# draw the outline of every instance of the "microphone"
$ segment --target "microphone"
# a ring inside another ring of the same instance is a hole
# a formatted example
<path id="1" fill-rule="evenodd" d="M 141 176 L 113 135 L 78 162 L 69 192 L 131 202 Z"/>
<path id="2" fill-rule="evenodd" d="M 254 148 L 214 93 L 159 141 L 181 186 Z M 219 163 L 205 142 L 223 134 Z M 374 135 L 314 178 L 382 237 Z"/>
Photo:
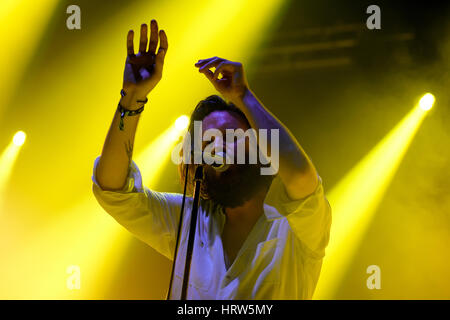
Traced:
<path id="1" fill-rule="evenodd" d="M 203 154 L 205 157 L 205 155 L 222 159 L 222 163 L 218 163 L 214 162 L 211 164 L 212 168 L 219 172 L 223 172 L 227 170 L 230 166 L 230 164 L 229 163 L 225 163 L 227 162 L 226 153 L 224 152 L 219 152 L 214 155 L 216 156 L 213 156 L 204 152 Z"/>
<path id="2" fill-rule="evenodd" d="M 227 170 L 230 166 L 230 165 L 227 160 L 226 153 L 224 152 L 218 152 L 214 154 L 214 155 L 209 152 L 206 152 L 202 151 L 201 154 L 202 154 L 203 164 L 211 166 L 213 169 L 219 172 L 223 172 Z M 213 163 L 209 164 L 205 162 L 205 158 L 211 159 Z M 221 163 L 217 163 L 217 159 L 221 159 Z M 194 150 L 192 153 L 195 154 Z"/>

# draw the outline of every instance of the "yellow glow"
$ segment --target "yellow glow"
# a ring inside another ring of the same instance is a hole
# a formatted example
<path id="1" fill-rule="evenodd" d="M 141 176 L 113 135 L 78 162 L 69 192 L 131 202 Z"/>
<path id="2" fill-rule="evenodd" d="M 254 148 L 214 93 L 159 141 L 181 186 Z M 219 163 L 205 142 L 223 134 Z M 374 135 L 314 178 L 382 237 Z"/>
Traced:
<path id="1" fill-rule="evenodd" d="M 19 131 L 14 135 L 13 139 L 13 143 L 17 146 L 19 146 L 23 145 L 26 139 L 26 135 L 25 132 L 21 131 Z"/>
<path id="2" fill-rule="evenodd" d="M 7 181 L 19 152 L 20 148 L 16 145 L 14 143 L 10 143 L 0 156 L 0 189 Z"/>
<path id="3" fill-rule="evenodd" d="M 4 190 L 5 190 L 15 162 L 20 151 L 20 147 L 11 142 L 3 152 L 0 156 L 0 209 L 3 204 Z"/>
<path id="4" fill-rule="evenodd" d="M 181 131 L 186 129 L 188 127 L 189 123 L 189 117 L 185 115 L 181 115 L 175 122 L 175 127 L 179 130 Z"/>
<path id="5" fill-rule="evenodd" d="M 326 251 L 322 270 L 314 297 L 316 299 L 332 299 L 337 289 L 368 226 L 405 153 L 426 114 L 417 104 L 411 112 L 386 136 L 379 142 L 375 148 L 350 171 L 331 191 L 327 197 L 331 205 L 333 213 L 333 220 L 329 245 Z"/>
<path id="6" fill-rule="evenodd" d="M 0 50 L 0 69 L 5 76 L 0 78 L 0 100 L 4 102 L 11 98 L 11 96 L 15 89 L 18 81 L 21 79 L 27 63 L 32 56 L 38 44 L 58 2 L 57 0 L 43 0 L 39 1 L 27 0 L 2 0 L 0 3 L 0 37 L 4 43 L 8 43 L 9 50 Z M 0 104 L 0 116 L 2 113 L 2 109 L 7 103 Z"/>
<path id="7" fill-rule="evenodd" d="M 159 177 L 161 169 L 168 159 L 175 144 L 178 140 L 181 134 L 182 130 L 178 129 L 175 125 L 173 125 L 166 130 L 151 143 L 135 158 L 135 162 L 140 166 L 144 184 L 150 187 L 156 182 Z"/>
<path id="8" fill-rule="evenodd" d="M 429 110 L 432 108 L 435 101 L 435 98 L 433 94 L 429 93 L 427 93 L 420 99 L 419 104 L 421 109 L 425 110 Z"/>
<path id="9" fill-rule="evenodd" d="M 102 297 L 107 289 L 107 283 L 112 279 L 123 256 L 125 250 L 132 236 L 104 211 L 97 202 L 90 198 L 81 200 L 80 204 L 64 211 L 59 214 L 62 219 L 55 219 L 42 224 L 39 230 L 32 235 L 35 240 L 20 248 L 4 248 L 8 251 L 8 257 L 14 264 L 3 265 L 0 269 L 3 278 L 0 284 L 0 298 L 15 299 L 20 299 L 32 297 L 36 299 L 50 299 L 54 298 L 67 299 L 97 299 Z M 135 161 L 138 165 L 142 175 L 144 185 L 151 187 L 160 175 L 161 168 L 166 162 L 173 147 L 180 137 L 181 131 L 172 125 L 135 157 Z M 81 273 L 81 290 L 69 290 L 65 284 L 69 275 L 64 271 L 71 265 L 79 266 Z M 33 264 L 34 257 L 39 251 L 39 263 Z M 9 152 L 8 158 L 10 163 L 14 152 Z M 81 233 L 84 241 L 79 241 Z M 18 149 L 15 145 L 11 144 L 13 149 Z M 40 276 L 36 277 L 37 272 Z"/>
<path id="10" fill-rule="evenodd" d="M 110 238 L 111 233 L 123 240 L 128 234 L 117 222 L 106 214 L 91 198 L 86 197 L 80 200 L 78 205 L 60 212 L 57 219 L 48 219 L 41 222 L 38 228 L 21 235 L 18 230 L 14 230 L 14 236 L 10 241 L 10 245 L 3 248 L 2 255 L 8 256 L 8 262 L 0 265 L 1 278 L 0 285 L 0 299 L 56 299 L 75 299 L 84 298 L 89 299 L 102 298 L 99 288 L 96 284 L 109 274 L 107 268 L 100 274 L 97 267 L 104 267 L 103 262 L 106 250 L 112 246 L 119 251 L 126 245 L 127 241 L 117 242 Z M 67 280 L 70 274 L 66 273 L 67 267 L 72 265 L 79 266 L 81 273 L 81 290 L 70 290 L 67 286 Z M 1 223 L 2 232 L 9 229 Z"/>

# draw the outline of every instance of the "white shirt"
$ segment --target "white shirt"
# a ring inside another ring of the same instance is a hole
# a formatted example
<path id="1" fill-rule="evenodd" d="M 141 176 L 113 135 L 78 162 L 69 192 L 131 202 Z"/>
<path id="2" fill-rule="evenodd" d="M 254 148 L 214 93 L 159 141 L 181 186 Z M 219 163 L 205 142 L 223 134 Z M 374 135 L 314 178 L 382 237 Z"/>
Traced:
<path id="1" fill-rule="evenodd" d="M 225 266 L 224 253 L 221 236 L 225 221 L 224 208 L 210 200 L 201 200 L 199 208 L 187 296 L 188 299 L 216 299 L 220 300 L 241 299 L 311 299 L 320 273 L 326 245 L 328 244 L 331 221 L 331 208 L 324 194 L 321 178 L 315 191 L 309 196 L 299 200 L 290 200 L 280 179 L 276 177 L 273 181 L 270 191 L 273 195 L 274 207 L 264 203 L 264 213 L 257 221 L 228 270 Z M 127 182 L 122 190 L 114 191 L 102 190 L 96 181 L 95 174 L 99 158 L 94 161 L 93 182 L 93 192 L 97 200 L 106 212 L 137 237 L 171 260 L 173 260 L 177 230 L 183 194 L 156 192 L 143 186 L 140 172 L 134 160 L 130 165 Z M 171 299 L 180 299 L 192 204 L 192 197 L 186 197 L 184 216 L 173 283 Z"/>

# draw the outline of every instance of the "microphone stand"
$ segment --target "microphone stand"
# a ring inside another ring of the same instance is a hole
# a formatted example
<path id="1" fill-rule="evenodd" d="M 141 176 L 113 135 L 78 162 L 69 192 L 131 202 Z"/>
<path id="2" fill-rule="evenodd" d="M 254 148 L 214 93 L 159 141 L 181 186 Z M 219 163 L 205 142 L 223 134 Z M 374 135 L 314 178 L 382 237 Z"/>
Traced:
<path id="1" fill-rule="evenodd" d="M 201 183 L 203 179 L 203 166 L 199 165 L 196 169 L 194 178 L 195 186 L 193 196 L 193 204 L 191 214 L 190 226 L 188 240 L 184 272 L 182 289 L 181 296 L 181 300 L 186 300 L 187 296 L 187 290 L 189 278 L 192 256 L 193 248 L 195 237 L 196 228 L 200 195 L 200 191 Z"/>

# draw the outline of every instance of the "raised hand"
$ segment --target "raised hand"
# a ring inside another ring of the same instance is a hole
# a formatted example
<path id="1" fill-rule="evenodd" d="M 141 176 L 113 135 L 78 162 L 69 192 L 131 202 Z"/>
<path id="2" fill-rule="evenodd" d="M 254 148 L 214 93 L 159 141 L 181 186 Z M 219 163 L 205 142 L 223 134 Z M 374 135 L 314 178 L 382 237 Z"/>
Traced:
<path id="1" fill-rule="evenodd" d="M 127 37 L 127 56 L 125 66 L 123 84 L 123 88 L 126 93 L 126 98 L 128 106 L 132 109 L 137 108 L 136 100 L 145 100 L 146 97 L 162 78 L 162 74 L 165 56 L 167 52 L 168 46 L 167 37 L 163 29 L 158 31 L 157 20 L 152 20 L 150 26 L 151 31 L 150 38 L 150 42 L 147 51 L 148 35 L 147 37 L 148 29 L 147 24 L 141 24 L 140 35 L 139 52 L 135 55 L 133 42 L 134 30 L 129 30 Z M 157 54 L 155 54 L 158 44 L 158 38 L 160 43 Z"/>
<path id="2" fill-rule="evenodd" d="M 248 85 L 243 68 L 242 64 L 238 62 L 234 62 L 218 57 L 213 57 L 208 59 L 200 60 L 194 65 L 199 68 L 199 72 L 204 73 L 214 86 L 218 92 L 222 94 L 227 99 L 232 102 L 242 99 L 245 93 L 248 89 Z M 215 67 L 215 71 L 213 72 L 208 69 Z M 223 76 L 219 79 L 219 75 Z"/>

